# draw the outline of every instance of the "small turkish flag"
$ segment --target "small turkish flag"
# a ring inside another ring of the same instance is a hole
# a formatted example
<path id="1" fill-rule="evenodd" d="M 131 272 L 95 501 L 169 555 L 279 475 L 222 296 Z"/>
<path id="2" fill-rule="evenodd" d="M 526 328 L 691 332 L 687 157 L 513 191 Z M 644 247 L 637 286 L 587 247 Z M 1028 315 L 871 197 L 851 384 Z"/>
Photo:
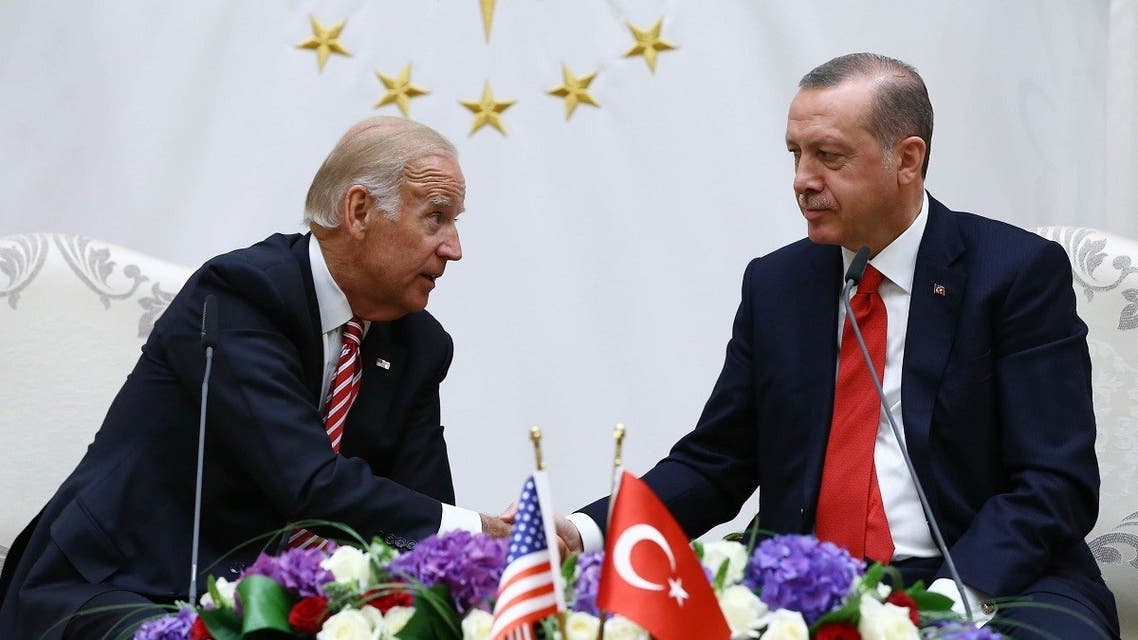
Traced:
<path id="1" fill-rule="evenodd" d="M 663 504 L 645 483 L 627 472 L 623 472 L 613 507 L 597 600 L 599 608 L 622 615 L 643 627 L 657 640 L 701 638 L 728 639 L 731 634 L 703 568 L 690 547 L 689 540 Z"/>

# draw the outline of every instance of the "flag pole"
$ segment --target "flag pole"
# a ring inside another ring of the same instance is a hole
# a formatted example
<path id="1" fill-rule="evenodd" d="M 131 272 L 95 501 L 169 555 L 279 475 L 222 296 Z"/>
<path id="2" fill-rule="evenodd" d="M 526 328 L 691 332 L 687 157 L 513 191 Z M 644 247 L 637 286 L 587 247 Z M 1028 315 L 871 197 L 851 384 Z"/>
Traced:
<path id="1" fill-rule="evenodd" d="M 625 434 L 625 424 L 618 423 L 614 426 L 612 435 L 614 442 L 614 455 L 610 483 L 610 498 L 608 506 L 606 522 L 606 532 L 611 526 L 611 521 L 616 495 L 619 485 L 621 468 L 623 464 L 622 457 L 623 442 Z M 599 618 L 600 622 L 598 630 L 597 640 L 604 640 L 604 624 L 608 614 L 601 609 Z"/>
<path id="2" fill-rule="evenodd" d="M 545 466 L 541 446 L 541 440 L 542 436 L 540 428 L 536 424 L 530 427 L 530 437 L 534 450 L 536 472 L 544 472 Z M 558 598 L 558 610 L 556 616 L 562 640 L 567 639 L 567 619 L 565 610 L 560 604 L 562 598 Z M 561 566 L 552 566 L 555 575 L 560 574 Z M 560 589 L 560 585 L 555 579 L 555 584 L 556 588 Z"/>

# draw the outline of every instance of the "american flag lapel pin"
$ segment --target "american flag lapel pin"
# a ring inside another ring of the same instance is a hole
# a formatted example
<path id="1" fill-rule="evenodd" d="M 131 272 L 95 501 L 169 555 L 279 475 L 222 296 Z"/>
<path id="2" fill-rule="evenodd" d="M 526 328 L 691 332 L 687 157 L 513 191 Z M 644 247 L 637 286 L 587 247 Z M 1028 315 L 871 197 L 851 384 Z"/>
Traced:
<path id="1" fill-rule="evenodd" d="M 390 370 L 391 366 L 390 362 L 381 357 L 376 359 L 375 363 L 377 367 L 387 370 Z"/>
<path id="2" fill-rule="evenodd" d="M 934 283 L 933 288 L 933 292 L 934 294 L 942 297 L 946 297 L 947 291 L 944 285 L 938 283 Z"/>

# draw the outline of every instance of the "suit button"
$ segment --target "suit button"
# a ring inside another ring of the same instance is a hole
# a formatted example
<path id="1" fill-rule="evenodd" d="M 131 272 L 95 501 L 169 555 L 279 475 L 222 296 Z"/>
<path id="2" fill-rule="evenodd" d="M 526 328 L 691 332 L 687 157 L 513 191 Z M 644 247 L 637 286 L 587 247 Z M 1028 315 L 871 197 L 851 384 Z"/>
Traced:
<path id="1" fill-rule="evenodd" d="M 983 614 L 990 616 L 994 614 L 998 609 L 997 605 L 991 601 L 984 601 L 980 603 L 980 607 Z"/>

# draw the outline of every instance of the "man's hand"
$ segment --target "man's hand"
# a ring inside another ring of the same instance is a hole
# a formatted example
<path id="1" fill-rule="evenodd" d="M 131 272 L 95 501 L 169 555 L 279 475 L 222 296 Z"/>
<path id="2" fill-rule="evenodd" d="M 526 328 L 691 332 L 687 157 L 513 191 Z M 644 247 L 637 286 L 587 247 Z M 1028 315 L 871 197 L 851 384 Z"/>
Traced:
<path id="1" fill-rule="evenodd" d="M 555 531 L 558 538 L 560 557 L 564 558 L 571 553 L 579 553 L 583 551 L 583 544 L 581 536 L 576 526 L 563 515 L 555 512 Z M 515 501 L 510 503 L 499 517 L 502 521 L 512 526 L 516 518 L 518 503 Z"/>
<path id="2" fill-rule="evenodd" d="M 582 538 L 576 526 L 564 516 L 560 514 L 555 514 L 555 529 L 559 539 L 559 545 L 562 549 L 563 557 L 566 555 L 566 551 L 572 553 L 581 553 L 583 550 L 583 543 Z"/>
<path id="3" fill-rule="evenodd" d="M 482 527 L 482 531 L 487 534 L 495 538 L 502 538 L 510 536 L 511 532 L 511 525 L 505 521 L 500 517 L 491 516 L 480 512 Z"/>

